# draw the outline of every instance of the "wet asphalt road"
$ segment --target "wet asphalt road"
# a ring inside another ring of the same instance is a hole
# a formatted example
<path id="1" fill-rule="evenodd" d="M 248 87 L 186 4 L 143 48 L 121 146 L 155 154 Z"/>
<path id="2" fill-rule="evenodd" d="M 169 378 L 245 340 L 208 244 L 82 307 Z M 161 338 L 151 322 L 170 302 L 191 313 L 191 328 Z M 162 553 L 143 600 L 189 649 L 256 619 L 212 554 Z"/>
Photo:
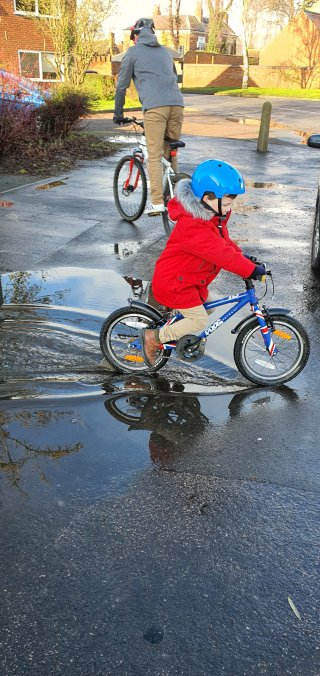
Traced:
<path id="1" fill-rule="evenodd" d="M 230 369 L 205 362 L 188 369 L 173 361 L 155 379 L 115 376 L 102 366 L 97 337 L 102 320 L 113 309 L 125 303 L 130 290 L 123 274 L 149 280 L 154 260 L 164 243 L 160 223 L 143 219 L 132 227 L 117 218 L 109 189 L 116 157 L 72 173 L 60 186 L 40 192 L 29 186 L 13 194 L 14 207 L 4 213 L 0 259 L 5 304 L 1 310 L 0 341 L 2 360 L 0 387 L 1 501 L 2 673 L 6 675 L 43 674 L 146 675 L 319 675 L 319 444 L 318 440 L 319 284 L 309 269 L 310 234 L 320 156 L 306 147 L 272 145 L 267 156 L 257 156 L 252 143 L 237 143 L 237 164 L 247 178 L 248 194 L 237 206 L 231 231 L 241 246 L 272 265 L 276 289 L 274 304 L 292 308 L 310 333 L 312 352 L 305 371 L 286 386 L 272 390 L 253 388 Z M 213 153 L 235 162 L 235 142 L 212 139 L 190 139 L 180 168 L 190 172 L 199 154 L 204 159 Z M 223 274 L 215 284 L 216 294 L 237 293 L 242 281 Z M 38 270 L 37 274 L 10 276 L 10 270 Z M 291 598 L 300 617 L 288 603 Z"/>
<path id="2" fill-rule="evenodd" d="M 191 106 L 193 110 L 198 110 L 200 115 L 212 112 L 215 115 L 220 115 L 223 117 L 255 118 L 260 120 L 262 104 L 268 100 L 272 103 L 272 118 L 276 121 L 301 130 L 308 130 L 312 133 L 319 133 L 319 100 L 295 99 L 291 99 L 279 97 L 273 97 L 269 99 L 262 97 L 238 97 L 236 98 L 228 96 L 192 95 L 184 95 L 186 106 Z"/>

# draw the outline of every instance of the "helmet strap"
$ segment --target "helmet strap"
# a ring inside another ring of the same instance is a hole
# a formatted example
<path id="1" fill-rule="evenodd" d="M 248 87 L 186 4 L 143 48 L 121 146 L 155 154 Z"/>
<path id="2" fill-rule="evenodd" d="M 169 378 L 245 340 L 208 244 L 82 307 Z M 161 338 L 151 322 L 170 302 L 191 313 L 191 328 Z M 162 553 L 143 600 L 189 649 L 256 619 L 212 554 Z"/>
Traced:
<path id="1" fill-rule="evenodd" d="M 205 207 L 204 208 L 216 215 L 219 215 L 208 203 L 203 200 L 203 197 L 201 200 L 201 204 Z"/>

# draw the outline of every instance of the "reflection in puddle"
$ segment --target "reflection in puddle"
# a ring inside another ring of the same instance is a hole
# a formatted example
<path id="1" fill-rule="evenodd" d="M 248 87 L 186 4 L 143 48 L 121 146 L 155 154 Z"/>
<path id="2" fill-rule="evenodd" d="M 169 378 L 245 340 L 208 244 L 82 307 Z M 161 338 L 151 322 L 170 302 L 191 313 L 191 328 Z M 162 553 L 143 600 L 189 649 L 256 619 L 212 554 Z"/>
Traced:
<path id="1" fill-rule="evenodd" d="M 3 208 L 8 208 L 12 207 L 14 203 L 11 201 L 4 200 L 0 200 L 0 207 Z"/>
<path id="2" fill-rule="evenodd" d="M 272 415 L 274 421 L 284 408 L 299 405 L 299 400 L 295 391 L 285 386 L 271 390 L 234 388 L 213 397 L 186 393 L 182 383 L 153 378 L 122 380 L 116 377 L 112 387 L 112 381 L 105 382 L 104 395 L 95 400 L 74 398 L 54 405 L 42 400 L 2 402 L 0 416 L 0 471 L 7 489 L 16 489 L 36 502 L 39 494 L 44 498 L 53 495 L 64 504 L 70 493 L 81 492 L 81 500 L 124 491 L 136 473 L 149 467 L 170 471 L 178 471 L 181 462 L 186 462 L 190 470 L 202 472 L 206 463 L 210 465 L 212 471 L 221 470 L 222 454 L 226 454 L 228 471 L 230 463 L 229 454 L 233 444 L 238 449 L 238 434 L 232 433 L 230 425 L 238 425 L 240 418 L 251 419 L 254 431 L 265 415 Z M 241 451 L 245 460 L 247 443 Z M 208 439 L 215 439 L 214 451 Z M 120 386 L 128 388 L 126 392 L 119 391 Z M 228 427 L 228 445 L 224 440 Z"/>
<path id="3" fill-rule="evenodd" d="M 71 424 L 69 412 L 65 411 L 57 411 L 50 409 L 34 410 L 24 409 L 16 411 L 1 409 L 0 414 L 0 471 L 5 472 L 11 486 L 15 487 L 24 492 L 22 485 L 25 465 L 29 462 L 38 469 L 39 478 L 43 481 L 47 480 L 44 464 L 39 461 L 48 458 L 53 461 L 80 451 L 83 445 L 79 440 L 74 439 L 68 444 L 71 434 L 64 429 L 65 440 L 59 444 L 59 436 L 49 430 L 51 426 L 58 430 L 67 423 Z M 75 436 L 79 436 L 78 430 L 73 430 Z M 48 443 L 48 435 L 53 441 Z"/>

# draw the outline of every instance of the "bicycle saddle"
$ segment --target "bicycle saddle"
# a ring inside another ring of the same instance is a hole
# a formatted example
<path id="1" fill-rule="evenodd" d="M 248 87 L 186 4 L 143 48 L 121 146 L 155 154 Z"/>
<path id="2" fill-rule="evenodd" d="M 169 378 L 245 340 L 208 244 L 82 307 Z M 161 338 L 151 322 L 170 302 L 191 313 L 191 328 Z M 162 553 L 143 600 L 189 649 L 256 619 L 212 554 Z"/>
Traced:
<path id="1" fill-rule="evenodd" d="M 185 147 L 186 144 L 184 142 L 177 140 L 172 139 L 167 137 L 165 137 L 165 141 L 168 142 L 169 145 L 171 149 L 175 149 Z"/>

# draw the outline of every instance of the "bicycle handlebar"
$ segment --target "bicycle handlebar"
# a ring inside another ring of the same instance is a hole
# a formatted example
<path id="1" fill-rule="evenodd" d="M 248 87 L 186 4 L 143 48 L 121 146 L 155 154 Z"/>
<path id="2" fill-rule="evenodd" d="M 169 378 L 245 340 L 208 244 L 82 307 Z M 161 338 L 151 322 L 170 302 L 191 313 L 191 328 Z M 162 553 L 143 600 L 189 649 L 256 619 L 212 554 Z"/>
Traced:
<path id="1" fill-rule="evenodd" d="M 124 117 L 123 120 L 122 124 L 128 124 L 132 123 L 144 128 L 144 122 L 142 121 L 137 120 L 137 118 L 133 117 L 132 118 L 126 117 Z"/>

